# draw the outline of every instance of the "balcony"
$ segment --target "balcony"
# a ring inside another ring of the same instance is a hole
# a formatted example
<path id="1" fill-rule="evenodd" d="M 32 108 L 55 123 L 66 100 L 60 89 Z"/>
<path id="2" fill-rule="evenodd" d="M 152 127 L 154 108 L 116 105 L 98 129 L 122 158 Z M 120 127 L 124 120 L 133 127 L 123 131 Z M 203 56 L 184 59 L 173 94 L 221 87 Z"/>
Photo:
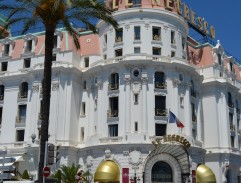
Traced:
<path id="1" fill-rule="evenodd" d="M 165 82 L 159 83 L 161 82 L 155 82 L 155 88 L 160 89 L 166 89 L 167 87 L 167 83 Z"/>
<path id="2" fill-rule="evenodd" d="M 192 97 L 196 98 L 197 94 L 197 92 L 193 90 L 191 90 L 191 97 Z"/>
<path id="3" fill-rule="evenodd" d="M 114 117 L 118 117 L 118 110 L 108 110 L 107 113 L 107 117 L 110 118 Z"/>
<path id="4" fill-rule="evenodd" d="M 16 127 L 25 127 L 26 121 L 26 116 L 16 116 L 15 128 Z"/>
<path id="5" fill-rule="evenodd" d="M 109 90 L 118 90 L 119 88 L 119 83 L 115 83 L 113 84 L 109 84 L 108 87 Z"/>
<path id="6" fill-rule="evenodd" d="M 234 124 L 230 124 L 230 130 L 234 132 L 235 132 L 235 128 L 236 129 Z"/>
<path id="7" fill-rule="evenodd" d="M 106 144 L 113 143 L 118 143 L 122 142 L 123 138 L 123 137 L 118 136 L 116 137 L 110 137 L 102 138 L 98 139 L 100 140 L 100 143 L 108 143 Z"/>
<path id="8" fill-rule="evenodd" d="M 168 109 L 155 108 L 155 116 L 167 116 L 167 112 L 168 114 L 167 110 Z"/>
<path id="9" fill-rule="evenodd" d="M 192 122 L 195 123 L 197 122 L 197 117 L 194 113 L 192 116 Z"/>
<path id="10" fill-rule="evenodd" d="M 116 37 L 115 40 L 116 43 L 121 43 L 122 41 L 122 37 L 120 36 L 118 37 Z"/>

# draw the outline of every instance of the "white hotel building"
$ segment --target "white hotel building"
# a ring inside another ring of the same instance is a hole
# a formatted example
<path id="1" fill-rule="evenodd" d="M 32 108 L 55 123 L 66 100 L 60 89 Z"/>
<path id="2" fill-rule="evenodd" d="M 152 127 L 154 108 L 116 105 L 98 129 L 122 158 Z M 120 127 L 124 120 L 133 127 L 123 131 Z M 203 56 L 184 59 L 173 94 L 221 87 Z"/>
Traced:
<path id="1" fill-rule="evenodd" d="M 84 170 L 89 170 L 93 176 L 92 182 L 111 182 L 128 183 L 135 177 L 137 182 L 143 183 L 186 182 L 194 182 L 241 183 L 241 132 L 240 119 L 241 97 L 241 67 L 233 57 L 228 57 L 219 41 L 215 46 L 208 43 L 202 44 L 189 37 L 189 28 L 187 20 L 177 13 L 176 7 L 171 11 L 165 8 L 164 3 L 160 5 L 154 5 L 148 0 L 142 0 L 136 5 L 137 1 L 128 1 L 128 7 L 123 0 L 118 4 L 112 4 L 108 0 L 107 5 L 118 6 L 113 15 L 120 25 L 118 31 L 101 20 L 97 23 L 98 35 L 84 30 L 79 30 L 79 38 L 81 49 L 77 50 L 70 35 L 63 29 L 56 30 L 53 66 L 49 134 L 49 142 L 60 146 L 61 158 L 56 164 L 51 166 L 51 170 L 55 171 L 60 164 L 80 164 Z M 39 154 L 39 129 L 41 125 L 40 106 L 42 97 L 41 90 L 41 83 L 43 76 L 44 46 L 44 32 L 38 32 L 16 37 L 11 36 L 0 39 L 0 151 L 1 157 L 14 157 L 16 161 L 12 162 L 21 175 L 25 169 L 36 179 Z M 169 108 L 185 126 L 181 129 L 174 124 L 168 124 L 168 112 Z M 0 22 L 3 26 L 5 20 L 2 16 Z"/>

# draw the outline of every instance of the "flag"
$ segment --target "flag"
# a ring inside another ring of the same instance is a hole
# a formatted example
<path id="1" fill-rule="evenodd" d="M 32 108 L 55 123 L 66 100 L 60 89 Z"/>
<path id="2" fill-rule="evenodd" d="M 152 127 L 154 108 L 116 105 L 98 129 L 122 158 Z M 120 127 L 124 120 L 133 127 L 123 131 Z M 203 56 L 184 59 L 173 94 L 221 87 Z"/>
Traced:
<path id="1" fill-rule="evenodd" d="M 184 128 L 184 126 L 182 122 L 170 111 L 169 112 L 169 120 L 168 118 L 169 123 L 176 123 L 177 127 L 180 128 Z"/>

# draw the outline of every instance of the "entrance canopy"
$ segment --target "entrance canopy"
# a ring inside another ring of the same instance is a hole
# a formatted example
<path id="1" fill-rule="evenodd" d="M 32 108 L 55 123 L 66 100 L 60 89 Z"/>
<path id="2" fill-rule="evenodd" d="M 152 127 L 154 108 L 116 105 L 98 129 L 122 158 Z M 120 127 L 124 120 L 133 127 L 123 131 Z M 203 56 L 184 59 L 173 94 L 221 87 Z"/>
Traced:
<path id="1" fill-rule="evenodd" d="M 97 169 L 94 176 L 94 182 L 119 182 L 120 176 L 120 171 L 118 165 L 113 161 L 108 160 L 106 161 L 101 162 Z"/>
<path id="2" fill-rule="evenodd" d="M 181 168 L 181 172 L 185 174 L 186 173 L 190 173 L 189 168 L 189 157 L 188 153 L 183 145 L 175 144 L 170 144 L 166 143 L 168 144 L 162 144 L 159 146 L 149 154 L 149 158 L 148 156 L 147 161 L 152 157 L 158 154 L 164 153 L 172 155 L 178 162 Z"/>
<path id="3" fill-rule="evenodd" d="M 207 166 L 203 164 L 202 164 L 198 166 L 197 169 L 197 183 L 216 183 L 216 179 L 215 175 L 211 169 Z"/>

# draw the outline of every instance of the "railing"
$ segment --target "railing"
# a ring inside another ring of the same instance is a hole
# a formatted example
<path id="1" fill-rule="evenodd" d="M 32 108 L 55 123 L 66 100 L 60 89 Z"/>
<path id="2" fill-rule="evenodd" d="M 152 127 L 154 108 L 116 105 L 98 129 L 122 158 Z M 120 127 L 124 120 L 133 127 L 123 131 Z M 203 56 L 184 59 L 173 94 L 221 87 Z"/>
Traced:
<path id="1" fill-rule="evenodd" d="M 119 83 L 114 83 L 116 84 L 109 84 L 108 87 L 109 90 L 118 90 L 119 88 Z"/>
<path id="2" fill-rule="evenodd" d="M 28 94 L 28 92 L 20 92 L 18 93 L 18 97 L 19 99 L 23 98 L 27 98 Z"/>
<path id="3" fill-rule="evenodd" d="M 26 119 L 26 117 L 24 116 L 16 116 L 16 123 L 25 123 Z"/>
<path id="4" fill-rule="evenodd" d="M 110 117 L 118 117 L 118 110 L 108 110 L 107 112 L 107 116 Z"/>
<path id="5" fill-rule="evenodd" d="M 228 105 L 230 108 L 234 108 L 234 104 L 231 102 L 229 102 Z"/>
<path id="6" fill-rule="evenodd" d="M 155 116 L 167 116 L 167 109 L 165 109 L 155 108 Z"/>
<path id="7" fill-rule="evenodd" d="M 195 98 L 196 98 L 196 91 L 192 89 L 191 90 L 191 96 Z"/>
<path id="8" fill-rule="evenodd" d="M 121 42 L 122 42 L 122 37 L 120 36 L 118 37 L 116 37 L 115 40 L 116 43 Z"/>
<path id="9" fill-rule="evenodd" d="M 153 40 L 158 41 L 162 40 L 161 39 L 161 36 L 160 36 L 156 34 L 157 35 L 153 35 Z"/>
<path id="10" fill-rule="evenodd" d="M 100 143 L 113 143 L 122 142 L 123 137 L 122 137 L 116 136 L 118 137 L 110 137 L 102 138 L 98 139 L 100 140 Z"/>
<path id="11" fill-rule="evenodd" d="M 192 122 L 196 123 L 197 121 L 197 116 L 193 114 L 192 117 Z"/>
<path id="12" fill-rule="evenodd" d="M 235 125 L 234 124 L 230 124 L 230 129 L 231 131 L 235 131 Z"/>
<path id="13" fill-rule="evenodd" d="M 91 64 L 90 63 L 90 67 L 94 67 L 98 65 L 105 64 L 109 64 L 118 63 L 122 61 L 137 60 L 143 60 L 149 62 L 151 59 L 151 61 L 164 62 L 170 63 L 172 61 L 182 62 L 187 63 L 187 60 L 181 58 L 175 57 L 176 58 L 172 58 L 169 56 L 161 56 L 146 54 L 142 53 L 140 54 L 127 54 L 124 56 L 115 57 L 110 59 L 99 60 Z"/>
<path id="14" fill-rule="evenodd" d="M 0 95 L 0 100 L 4 100 L 4 95 Z"/>
<path id="15" fill-rule="evenodd" d="M 161 83 L 159 82 L 155 82 L 155 88 L 162 89 L 166 89 L 167 87 L 167 83 L 165 82 Z"/>

